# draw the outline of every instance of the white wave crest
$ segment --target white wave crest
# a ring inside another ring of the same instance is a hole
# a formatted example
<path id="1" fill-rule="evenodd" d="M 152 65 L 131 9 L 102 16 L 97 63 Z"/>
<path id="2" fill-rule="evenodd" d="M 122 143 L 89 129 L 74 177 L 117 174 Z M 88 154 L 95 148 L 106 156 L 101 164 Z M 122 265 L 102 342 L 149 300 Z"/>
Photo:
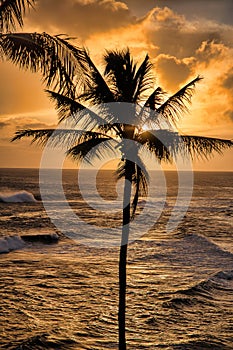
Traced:
<path id="1" fill-rule="evenodd" d="M 25 246 L 25 242 L 22 240 L 20 236 L 8 236 L 0 238 L 0 253 L 9 253 L 10 251 L 20 249 L 24 247 Z"/>
<path id="2" fill-rule="evenodd" d="M 27 191 L 20 191 L 16 192 L 10 191 L 3 191 L 5 192 L 0 192 L 0 202 L 13 203 L 33 202 L 36 202 L 36 200 L 33 194 Z"/>

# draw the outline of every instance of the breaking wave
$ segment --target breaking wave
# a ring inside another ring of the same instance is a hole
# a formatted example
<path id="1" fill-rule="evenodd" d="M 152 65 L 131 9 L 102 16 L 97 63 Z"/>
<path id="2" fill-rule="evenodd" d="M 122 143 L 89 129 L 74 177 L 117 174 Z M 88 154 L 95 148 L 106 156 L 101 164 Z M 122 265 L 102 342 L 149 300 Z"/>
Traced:
<path id="1" fill-rule="evenodd" d="M 8 253 L 11 251 L 23 248 L 25 245 L 25 243 L 20 236 L 8 236 L 0 238 L 0 253 Z"/>
<path id="2" fill-rule="evenodd" d="M 33 194 L 27 191 L 20 191 L 16 192 L 7 190 L 8 191 L 1 192 L 0 195 L 0 202 L 11 203 L 18 203 L 33 202 L 37 202 Z"/>
<path id="3" fill-rule="evenodd" d="M 41 243 L 48 244 L 55 243 L 59 240 L 59 236 L 55 233 L 48 233 L 43 234 L 38 234 L 24 235 L 18 236 L 20 235 L 0 237 L 0 254 L 8 253 L 12 251 L 24 248 L 27 243 Z"/>

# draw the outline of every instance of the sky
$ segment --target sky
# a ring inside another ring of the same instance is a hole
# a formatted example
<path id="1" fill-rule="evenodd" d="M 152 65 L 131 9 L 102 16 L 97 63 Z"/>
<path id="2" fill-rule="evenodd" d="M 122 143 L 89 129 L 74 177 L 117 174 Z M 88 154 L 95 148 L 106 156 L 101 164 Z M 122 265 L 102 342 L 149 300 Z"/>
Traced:
<path id="1" fill-rule="evenodd" d="M 232 0 L 182 0 L 126 0 L 122 1 L 108 0 L 38 0 L 34 10 L 29 11 L 25 18 L 24 32 L 47 32 L 51 34 L 65 33 L 76 38 L 75 43 L 88 48 L 93 60 L 101 69 L 102 63 L 102 56 L 106 49 L 124 48 L 129 47 L 136 60 L 141 61 L 147 52 L 153 64 L 156 78 L 156 85 L 161 86 L 171 95 L 199 74 L 205 78 L 196 87 L 196 92 L 193 98 L 189 113 L 184 116 L 177 126 L 180 133 L 195 135 L 233 139 L 233 22 L 232 18 L 233 4 Z M 45 94 L 40 75 L 23 71 L 8 62 L 0 61 L 0 144 L 1 150 L 0 167 L 39 167 L 41 154 L 41 149 L 34 145 L 29 147 L 30 142 L 26 140 L 10 143 L 12 137 L 17 129 L 32 128 L 46 128 L 55 126 L 57 121 L 56 112 L 52 103 Z M 227 150 L 222 157 L 217 155 L 208 162 L 200 160 L 194 162 L 194 170 L 221 171 L 233 171 L 233 150 Z"/>

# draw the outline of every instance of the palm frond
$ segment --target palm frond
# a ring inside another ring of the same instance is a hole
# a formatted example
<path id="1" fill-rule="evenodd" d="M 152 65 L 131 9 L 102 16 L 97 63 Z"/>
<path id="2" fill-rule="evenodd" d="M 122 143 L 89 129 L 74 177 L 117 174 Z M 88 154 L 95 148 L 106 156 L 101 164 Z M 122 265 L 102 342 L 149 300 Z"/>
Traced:
<path id="1" fill-rule="evenodd" d="M 82 85 L 82 92 L 85 97 L 85 91 L 95 85 L 93 79 L 92 81 L 93 76 L 97 76 L 101 80 L 102 78 L 101 85 L 102 89 L 104 90 L 108 89 L 107 85 L 99 72 L 97 68 L 91 59 L 89 54 L 85 48 L 81 48 L 74 45 L 69 41 L 76 38 L 63 37 L 65 35 L 58 35 L 54 37 L 59 39 L 60 44 L 68 51 L 69 55 L 65 57 L 68 65 L 74 62 L 75 66 L 78 69 L 74 72 L 77 74 L 71 77 L 78 83 L 80 80 Z M 72 61 L 69 60 L 70 57 L 72 57 Z M 81 93 L 79 90 L 79 94 L 81 97 Z M 92 76 L 93 72 L 96 74 Z"/>
<path id="2" fill-rule="evenodd" d="M 59 120 L 59 122 L 61 122 L 68 118 L 72 115 L 78 112 L 83 111 L 86 107 L 74 99 L 70 97 L 60 93 L 53 91 L 49 90 L 45 90 L 51 100 L 51 101 L 55 103 L 55 106 L 58 112 Z"/>
<path id="3" fill-rule="evenodd" d="M 165 161 L 172 162 L 173 158 L 181 150 L 180 143 L 181 145 L 181 140 L 178 134 L 174 132 L 167 130 L 150 130 L 140 133 L 135 140 L 144 146 L 146 146 L 149 151 L 154 154 L 159 161 Z"/>
<path id="4" fill-rule="evenodd" d="M 202 79 L 199 75 L 197 77 L 187 84 L 177 92 L 166 100 L 161 106 L 157 108 L 157 112 L 162 115 L 162 116 L 165 120 L 169 122 L 176 123 L 182 115 L 183 113 L 188 111 L 188 109 L 187 105 L 191 102 L 191 98 L 194 92 L 195 84 Z"/>
<path id="5" fill-rule="evenodd" d="M 15 134 L 11 141 L 13 142 L 21 139 L 25 137 L 32 137 L 32 143 L 36 143 L 42 146 L 47 145 L 51 147 L 58 147 L 58 146 L 67 148 L 67 149 L 74 146 L 74 144 L 81 143 L 90 139 L 95 139 L 107 137 L 105 135 L 97 132 L 89 131 L 84 132 L 83 130 L 65 129 L 41 129 L 37 130 L 27 129 L 25 130 L 18 130 Z"/>
<path id="6" fill-rule="evenodd" d="M 161 106 L 164 100 L 164 97 L 165 93 L 162 89 L 161 87 L 157 87 L 150 96 L 149 96 L 144 105 L 144 107 L 148 108 L 154 111 L 155 109 L 156 111 L 158 107 Z"/>
<path id="7" fill-rule="evenodd" d="M 112 91 L 114 92 L 116 102 L 132 102 L 135 90 L 135 86 L 131 83 L 134 81 L 136 72 L 136 65 L 130 55 L 129 49 L 120 51 L 116 50 L 117 51 L 108 51 L 104 57 L 106 63 L 104 75 L 110 80 L 111 84 Z"/>
<path id="8" fill-rule="evenodd" d="M 60 35 L 52 36 L 46 33 L 12 33 L 8 34 L 0 34 L 0 47 L 6 58 L 23 69 L 29 70 L 33 72 L 41 72 L 43 76 L 45 84 L 49 87 L 52 86 L 60 92 L 65 93 L 72 98 L 74 97 L 77 84 L 74 80 L 78 77 L 79 81 L 84 77 L 83 72 L 77 60 L 78 52 L 81 60 L 84 54 L 84 50 L 71 45 L 68 38 L 64 39 Z M 75 57 L 71 47 L 75 50 L 76 55 Z"/>
<path id="9" fill-rule="evenodd" d="M 106 104 L 98 106 L 92 109 L 85 106 L 78 101 L 65 95 L 55 92 L 56 91 L 45 90 L 48 94 L 51 100 L 55 102 L 57 111 L 58 109 L 59 122 L 67 121 L 70 126 L 74 128 L 78 127 L 87 130 L 97 129 L 103 132 L 114 131 L 117 135 L 121 135 L 121 127 L 119 123 L 115 123 L 114 120 L 116 117 L 113 112 L 112 108 Z"/>
<path id="10" fill-rule="evenodd" d="M 137 141 L 146 146 L 150 151 L 154 153 L 159 160 L 163 160 L 172 161 L 178 154 L 184 157 L 190 155 L 192 159 L 197 158 L 203 158 L 208 159 L 214 151 L 222 155 L 222 151 L 233 146 L 233 141 L 229 140 L 214 138 L 204 137 L 200 136 L 180 135 L 178 133 L 167 130 L 149 130 L 142 133 L 138 136 Z"/>
<path id="11" fill-rule="evenodd" d="M 114 152 L 114 148 L 112 142 L 111 144 L 112 138 L 108 137 L 92 137 L 88 140 L 80 143 L 71 148 L 67 151 L 67 156 L 71 157 L 74 160 L 78 162 L 83 161 L 88 164 L 92 164 L 92 160 L 95 158 L 98 159 L 102 159 L 105 157 L 106 153 L 113 152 Z"/>
<path id="12" fill-rule="evenodd" d="M 104 125 L 107 121 L 106 121 L 99 115 L 92 110 L 82 104 L 78 101 L 65 95 L 58 93 L 54 91 L 46 90 L 50 98 L 56 105 L 56 109 L 58 110 L 59 122 L 66 120 L 75 127 L 77 124 L 81 123 L 84 130 L 91 127 L 92 128 L 96 127 L 100 125 Z"/>
<path id="13" fill-rule="evenodd" d="M 222 151 L 228 148 L 233 147 L 233 141 L 231 140 L 222 139 L 205 137 L 199 136 L 194 136 L 182 135 L 181 138 L 183 141 L 187 150 L 192 158 L 192 159 L 197 158 L 202 158 L 207 159 L 215 152 L 222 154 Z"/>
<path id="14" fill-rule="evenodd" d="M 20 130 L 16 131 L 15 135 L 11 140 L 11 142 L 13 142 L 17 140 L 19 140 L 25 137 L 32 137 L 32 139 L 31 143 L 33 143 L 37 142 L 42 145 L 45 145 L 48 140 L 53 133 L 57 129 L 43 129 L 37 130 L 27 129 L 23 129 L 25 130 Z"/>
<path id="15" fill-rule="evenodd" d="M 138 69 L 135 75 L 134 81 L 132 82 L 134 85 L 134 95 L 132 101 L 134 103 L 136 103 L 140 101 L 144 92 L 153 87 L 154 80 L 153 78 L 152 69 L 153 65 L 150 61 L 149 59 L 149 55 L 146 55 L 145 58 Z"/>
<path id="16" fill-rule="evenodd" d="M 85 89 L 84 93 L 80 97 L 80 98 L 93 103 L 93 104 L 97 104 L 114 102 L 115 100 L 114 94 L 112 92 L 107 83 L 90 57 L 89 53 L 84 49 L 84 56 L 82 60 L 79 60 L 81 66 L 85 75 Z"/>
<path id="17" fill-rule="evenodd" d="M 17 23 L 21 28 L 23 25 L 23 15 L 25 14 L 26 8 L 32 8 L 35 2 L 35 0 L 3 0 L 1 1 L 0 2 L 0 32 L 8 32 L 11 30 L 15 30 Z"/>
<path id="18" fill-rule="evenodd" d="M 158 109 L 160 105 L 161 106 L 164 101 L 165 92 L 159 87 L 158 86 L 148 98 L 141 109 L 138 120 L 139 119 L 140 120 L 142 124 L 147 125 L 147 127 L 153 128 L 160 126 L 164 121 L 165 120 L 161 120 L 161 116 L 157 111 L 157 107 Z"/>

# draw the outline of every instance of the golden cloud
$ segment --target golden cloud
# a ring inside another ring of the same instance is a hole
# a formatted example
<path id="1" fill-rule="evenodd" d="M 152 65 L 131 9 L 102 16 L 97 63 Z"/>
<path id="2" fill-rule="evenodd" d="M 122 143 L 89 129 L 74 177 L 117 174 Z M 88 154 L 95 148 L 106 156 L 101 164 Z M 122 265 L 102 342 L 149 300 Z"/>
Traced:
<path id="1" fill-rule="evenodd" d="M 227 97 L 229 102 L 228 104 L 229 108 L 225 110 L 224 115 L 227 118 L 233 122 L 233 66 L 232 66 L 221 79 L 220 82 L 221 83 L 225 93 L 227 94 Z"/>
<path id="2" fill-rule="evenodd" d="M 132 23 L 135 19 L 132 15 L 125 3 L 113 0 L 59 0 L 40 0 L 36 7 L 36 11 L 29 14 L 26 20 L 26 24 L 28 28 L 36 27 L 38 31 L 46 31 L 53 34 L 66 33 L 70 35 L 78 37 L 79 41 L 81 42 L 90 35 L 94 33 L 104 32 L 116 28 Z"/>
<path id="3" fill-rule="evenodd" d="M 233 44 L 233 30 L 232 26 L 223 25 L 212 21 L 202 20 L 189 21 L 182 15 L 175 14 L 171 9 L 165 8 L 162 9 L 157 7 L 152 10 L 142 19 L 141 24 L 142 29 L 149 40 L 159 47 L 158 53 L 162 53 L 171 55 L 181 59 L 182 58 L 193 56 L 196 51 L 201 45 L 204 40 L 209 42 L 213 41 L 225 43 L 226 45 Z M 231 41 L 230 38 L 230 32 L 231 34 Z"/>
<path id="4" fill-rule="evenodd" d="M 176 58 L 176 57 L 163 54 L 162 54 L 157 57 L 156 61 L 156 68 L 159 75 L 159 80 L 163 87 L 166 89 L 174 91 L 178 89 L 181 84 L 182 83 L 183 83 L 189 78 L 191 74 L 191 70 L 190 65 L 181 60 Z"/>
<path id="5" fill-rule="evenodd" d="M 23 116 L 18 117 L 12 116 L 14 117 L 5 117 L 3 121 L 0 122 L 0 137 L 1 143 L 5 143 L 3 142 L 9 143 L 10 139 L 14 136 L 14 134 L 17 130 L 33 128 L 31 129 L 35 129 L 52 128 L 56 126 L 53 124 L 45 123 L 41 122 L 40 118 L 31 118 L 21 115 Z"/>
<path id="6" fill-rule="evenodd" d="M 223 78 L 222 82 L 222 86 L 227 89 L 232 93 L 233 93 L 233 65 L 228 71 Z"/>

